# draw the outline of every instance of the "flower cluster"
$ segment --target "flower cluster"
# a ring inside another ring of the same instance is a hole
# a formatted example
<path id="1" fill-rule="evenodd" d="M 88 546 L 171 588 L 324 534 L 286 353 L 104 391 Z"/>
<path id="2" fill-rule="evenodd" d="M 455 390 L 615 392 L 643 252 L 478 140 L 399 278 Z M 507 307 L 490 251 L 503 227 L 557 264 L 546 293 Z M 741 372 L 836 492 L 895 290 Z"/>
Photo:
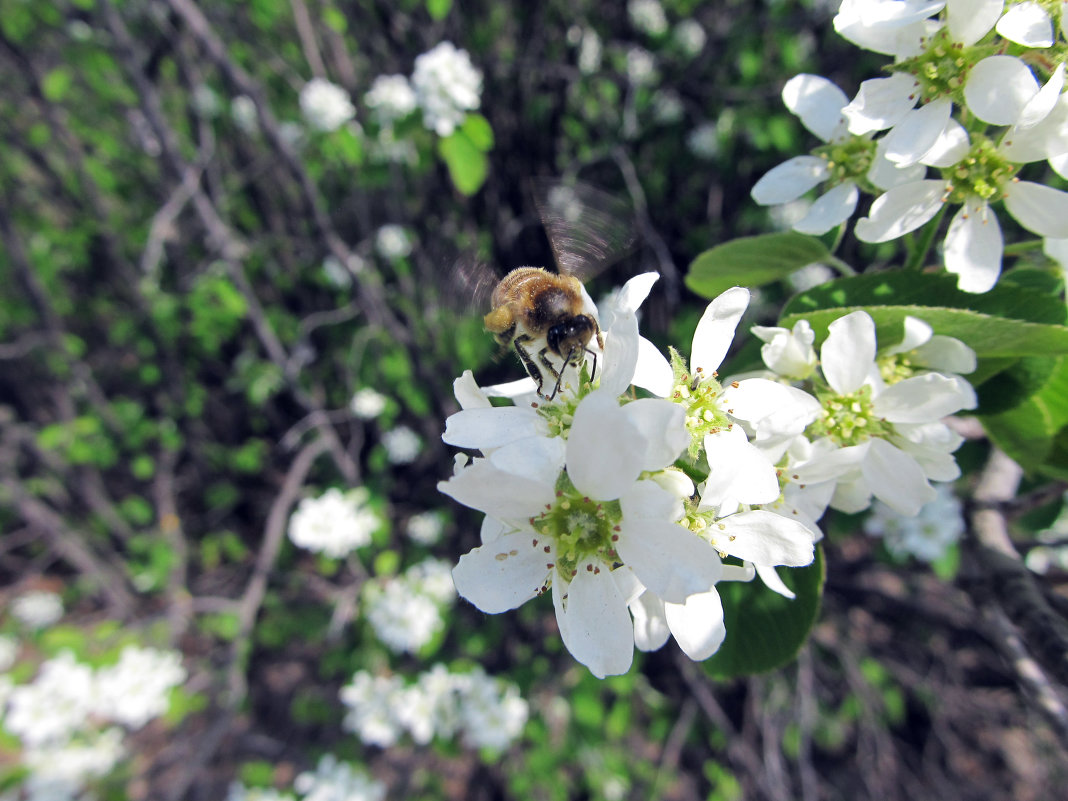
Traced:
<path id="1" fill-rule="evenodd" d="M 442 611 L 455 600 L 455 593 L 448 564 L 435 560 L 428 560 L 412 566 L 402 575 L 386 580 L 369 582 L 363 589 L 367 617 L 380 640 L 396 653 L 407 652 L 414 653 L 428 643 L 444 626 Z"/>
<path id="2" fill-rule="evenodd" d="M 445 442 L 482 453 L 473 459 L 458 457 L 454 477 L 439 484 L 440 491 L 485 514 L 480 545 L 462 557 L 452 573 L 458 592 L 485 613 L 500 613 L 550 591 L 563 643 L 597 677 L 628 671 L 635 649 L 656 650 L 672 636 L 691 659 L 704 659 L 717 651 L 726 634 L 717 582 L 760 578 L 771 590 L 793 598 L 775 567 L 809 565 L 820 533 L 816 524 L 828 506 L 853 513 L 869 506 L 873 494 L 901 514 L 913 515 L 936 495 L 928 480 L 949 481 L 959 475 L 952 453 L 961 442 L 941 418 L 975 405 L 975 393 L 960 375 L 975 370 L 975 354 L 958 340 L 936 336 L 924 322 L 908 318 L 903 342 L 878 354 L 874 321 L 864 312 L 853 312 L 834 322 L 817 356 L 814 332 L 804 320 L 792 329 L 757 328 L 767 372 L 721 383 L 717 372 L 750 300 L 748 290 L 735 287 L 709 303 L 695 331 L 689 361 L 673 349 L 668 360 L 638 334 L 636 311 L 657 275 L 635 277 L 601 308 L 588 307 L 605 329 L 600 375 L 592 382 L 587 368 L 567 370 L 563 388 L 552 401 L 528 402 L 533 381 L 508 386 L 510 396 L 528 399 L 526 405 L 491 406 L 487 394 L 503 394 L 500 387 L 481 390 L 468 372 L 454 384 L 462 410 L 446 420 Z"/>
<path id="3" fill-rule="evenodd" d="M 301 90 L 299 96 L 299 105 L 305 121 L 312 129 L 327 133 L 335 131 L 354 117 L 355 110 L 348 93 L 345 89 L 325 79 L 316 77 L 309 81 Z"/>
<path id="4" fill-rule="evenodd" d="M 488 676 L 479 667 L 468 673 L 453 673 L 440 664 L 418 676 L 414 683 L 409 684 L 400 676 L 376 676 L 360 670 L 341 691 L 341 701 L 349 709 L 343 726 L 357 734 L 364 743 L 385 747 L 392 746 L 406 731 L 417 744 L 424 745 L 436 737 L 446 739 L 460 735 L 464 743 L 473 748 L 504 749 L 521 734 L 529 713 L 528 705 L 514 685 Z"/>
<path id="5" fill-rule="evenodd" d="M 331 488 L 317 498 L 306 498 L 301 501 L 289 522 L 288 535 L 295 545 L 334 558 L 344 557 L 355 549 L 370 544 L 372 533 L 381 525 L 378 515 L 365 505 L 368 497 L 367 491 L 361 488 L 344 493 L 336 488 Z"/>
<path id="6" fill-rule="evenodd" d="M 946 270 L 957 275 L 961 290 L 984 293 L 995 284 L 1002 268 L 1003 236 L 991 204 L 1000 204 L 1024 229 L 1053 240 L 1068 238 L 1068 193 L 1017 177 L 1021 165 L 1045 161 L 1063 177 L 1068 177 L 1068 97 L 1064 93 L 1065 14 L 1060 12 L 1059 31 L 1043 4 L 1031 2 L 1006 4 L 999 0 L 957 0 L 953 2 L 922 2 L 910 0 L 844 0 L 834 21 L 836 31 L 857 46 L 894 57 L 889 76 L 864 81 L 852 101 L 824 77 L 800 74 L 784 86 L 783 102 L 823 144 L 806 156 L 793 158 L 769 172 L 752 188 L 755 201 L 767 205 L 791 202 L 821 184 L 826 189 L 793 228 L 803 233 L 822 234 L 847 221 L 857 207 L 860 191 L 877 196 L 868 215 L 857 222 L 854 234 L 865 242 L 893 241 L 933 220 L 944 208 L 957 208 L 944 237 L 943 256 Z"/>
<path id="7" fill-rule="evenodd" d="M 56 593 L 42 590 L 33 590 L 20 595 L 11 602 L 10 609 L 11 615 L 23 626 L 30 629 L 42 629 L 50 626 L 62 618 L 64 611 L 62 600 Z"/>
<path id="8" fill-rule="evenodd" d="M 948 484 L 937 484 L 936 489 L 936 498 L 923 506 L 915 517 L 906 517 L 898 514 L 885 504 L 878 501 L 872 506 L 871 513 L 864 522 L 864 531 L 870 535 L 881 537 L 888 552 L 897 559 L 902 560 L 910 556 L 926 562 L 936 562 L 959 540 L 965 528 L 961 504 Z"/>
<path id="9" fill-rule="evenodd" d="M 411 82 L 419 108 L 422 110 L 424 125 L 441 137 L 448 137 L 462 122 L 467 113 L 479 109 L 482 86 L 482 73 L 473 66 L 468 53 L 449 42 L 441 42 L 431 50 L 416 57 Z"/>
<path id="10" fill-rule="evenodd" d="M 30 797 L 78 798 L 89 781 L 107 775 L 126 756 L 123 726 L 134 731 L 168 711 L 170 691 L 185 682 L 186 674 L 179 653 L 129 646 L 122 651 L 116 664 L 95 669 L 78 661 L 68 651 L 44 662 L 32 682 L 23 685 L 0 680 L 5 689 L 0 695 L 0 717 L 5 731 L 19 739 L 23 748 L 22 763 L 29 771 L 22 785 Z"/>
<path id="11" fill-rule="evenodd" d="M 385 798 L 386 788 L 384 784 L 370 777 L 365 770 L 350 763 L 341 761 L 334 755 L 328 753 L 321 757 L 314 771 L 307 771 L 299 774 L 293 782 L 294 793 L 260 787 L 250 788 L 239 782 L 231 784 L 225 801 L 306 801 L 381 801 Z"/>

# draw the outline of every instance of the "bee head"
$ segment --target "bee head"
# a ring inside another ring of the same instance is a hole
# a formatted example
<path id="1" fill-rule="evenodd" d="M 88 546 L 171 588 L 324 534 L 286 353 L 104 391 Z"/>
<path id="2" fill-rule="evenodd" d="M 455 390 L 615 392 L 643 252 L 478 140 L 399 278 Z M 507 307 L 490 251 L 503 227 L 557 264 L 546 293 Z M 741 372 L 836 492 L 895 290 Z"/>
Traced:
<path id="1" fill-rule="evenodd" d="M 584 314 L 578 314 L 570 317 L 550 327 L 546 334 L 546 342 L 550 350 L 563 358 L 569 363 L 587 349 L 588 344 L 598 328 L 597 324 L 591 316 Z"/>

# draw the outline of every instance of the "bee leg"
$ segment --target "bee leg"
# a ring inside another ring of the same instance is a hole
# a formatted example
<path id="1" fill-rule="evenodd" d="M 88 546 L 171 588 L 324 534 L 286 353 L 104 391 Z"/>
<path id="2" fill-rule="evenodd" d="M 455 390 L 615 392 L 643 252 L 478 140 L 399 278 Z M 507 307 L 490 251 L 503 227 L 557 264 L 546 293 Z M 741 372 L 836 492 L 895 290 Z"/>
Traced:
<path id="1" fill-rule="evenodd" d="M 586 348 L 585 351 L 587 353 L 592 357 L 593 362 L 590 374 L 590 380 L 591 384 L 595 380 L 597 372 L 597 352 L 589 348 Z"/>
<path id="2" fill-rule="evenodd" d="M 514 339 L 512 343 L 517 354 L 524 366 L 530 377 L 536 382 L 538 394 L 544 397 L 542 390 L 544 378 L 543 374 L 536 364 L 529 351 L 522 344 L 533 340 L 527 335 L 520 335 Z"/>
<path id="3" fill-rule="evenodd" d="M 547 345 L 538 352 L 538 359 L 556 380 L 556 383 L 552 393 L 548 396 L 544 396 L 549 400 L 553 400 L 561 387 L 564 372 L 570 360 L 570 353 L 568 359 L 566 359 L 559 370 L 554 366 L 547 355 L 550 349 Z"/>

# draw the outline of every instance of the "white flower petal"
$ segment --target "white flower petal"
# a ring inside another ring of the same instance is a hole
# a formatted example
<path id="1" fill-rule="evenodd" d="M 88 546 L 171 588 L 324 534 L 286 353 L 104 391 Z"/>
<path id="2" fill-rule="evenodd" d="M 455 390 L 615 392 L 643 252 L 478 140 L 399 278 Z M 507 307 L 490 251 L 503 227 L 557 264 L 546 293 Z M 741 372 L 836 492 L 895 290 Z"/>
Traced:
<path id="1" fill-rule="evenodd" d="M 757 565 L 804 566 L 813 560 L 815 535 L 801 523 L 765 510 L 753 510 L 724 517 L 716 523 L 722 527 L 722 533 L 713 538 L 713 544 L 716 549 Z"/>
<path id="2" fill-rule="evenodd" d="M 876 243 L 893 240 L 920 227 L 934 217 L 942 206 L 945 193 L 944 181 L 929 179 L 891 188 L 873 202 L 868 217 L 858 220 L 854 228 L 855 235 L 863 241 Z"/>
<path id="3" fill-rule="evenodd" d="M 508 473 L 532 479 L 548 486 L 554 486 L 565 463 L 565 443 L 560 437 L 532 437 L 511 443 L 492 452 L 487 458 L 493 466 Z"/>
<path id="4" fill-rule="evenodd" d="M 941 371 L 965 375 L 974 372 L 977 366 L 977 358 L 974 350 L 956 338 L 940 335 L 935 335 L 926 343 L 916 348 L 913 357 L 914 363 Z"/>
<path id="5" fill-rule="evenodd" d="M 923 180 L 926 174 L 926 167 L 922 164 L 916 164 L 908 166 L 900 166 L 886 158 L 886 137 L 882 137 L 876 144 L 876 151 L 867 175 L 868 179 L 879 189 L 885 190 L 898 186 Z"/>
<path id="6" fill-rule="evenodd" d="M 604 332 L 605 350 L 599 372 L 599 389 L 615 397 L 625 393 L 637 368 L 639 341 L 638 324 L 636 316 L 632 314 L 617 315 L 611 327 Z"/>
<path id="7" fill-rule="evenodd" d="M 982 121 L 995 125 L 1012 125 L 1018 120 L 1024 108 L 1039 90 L 1038 84 L 1029 67 L 1020 59 L 1013 56 L 996 55 L 985 58 L 973 67 L 968 77 L 964 92 L 967 107 Z"/>
<path id="8" fill-rule="evenodd" d="M 673 384 L 673 374 L 670 364 L 653 343 L 641 336 L 638 345 L 638 358 L 634 375 L 631 380 L 632 384 L 647 390 L 660 397 L 666 397 L 670 394 Z"/>
<path id="9" fill-rule="evenodd" d="M 640 650 L 648 652 L 661 648 L 667 641 L 670 636 L 670 632 L 665 615 L 665 606 L 663 601 L 651 592 L 645 592 L 637 599 L 631 603 L 629 608 L 633 617 L 635 646 Z"/>
<path id="10" fill-rule="evenodd" d="M 578 491 L 596 500 L 615 500 L 637 480 L 645 459 L 647 443 L 619 406 L 616 396 L 603 389 L 598 389 L 586 396 L 576 409 L 566 448 L 567 474 Z"/>
<path id="11" fill-rule="evenodd" d="M 953 41 L 968 46 L 975 44 L 986 35 L 1000 18 L 1004 5 L 1004 0 L 947 0 L 947 26 Z"/>
<path id="12" fill-rule="evenodd" d="M 437 489 L 462 504 L 482 511 L 504 521 L 525 520 L 541 511 L 555 499 L 554 487 L 530 478 L 505 472 L 496 468 L 486 460 L 477 460 L 447 481 L 438 483 Z"/>
<path id="13" fill-rule="evenodd" d="M 453 414 L 446 419 L 446 427 L 442 438 L 445 443 L 464 448 L 484 450 L 501 446 L 528 437 L 548 435 L 548 427 L 543 418 L 531 408 L 503 407 L 469 408 Z"/>
<path id="14" fill-rule="evenodd" d="M 818 417 L 821 407 L 818 400 L 803 390 L 766 379 L 754 378 L 737 382 L 737 386 L 728 383 L 724 391 L 725 402 L 732 416 L 751 425 L 757 439 L 768 439 L 799 434 Z"/>
<path id="15" fill-rule="evenodd" d="M 912 351 L 931 340 L 933 333 L 932 327 L 923 320 L 907 315 L 903 322 L 904 335 L 901 342 L 885 350 L 884 355 L 892 355 Z"/>
<path id="16" fill-rule="evenodd" d="M 483 391 L 476 382 L 471 370 L 465 370 L 461 376 L 454 380 L 453 385 L 454 396 L 462 409 L 487 408 L 491 406 L 490 402 Z"/>
<path id="17" fill-rule="evenodd" d="M 791 468 L 790 477 L 792 481 L 807 484 L 817 484 L 839 479 L 843 476 L 856 470 L 867 454 L 869 443 L 865 442 L 855 446 L 841 448 L 833 446 L 827 437 L 813 445 L 822 445 L 826 443 L 829 447 L 814 448 L 814 453 L 811 459 Z"/>
<path id="18" fill-rule="evenodd" d="M 670 466 L 687 447 L 691 438 L 685 424 L 685 411 L 681 405 L 667 400 L 648 398 L 634 401 L 622 407 L 625 416 L 641 434 L 647 444 L 642 470 L 649 471 L 657 471 Z"/>
<path id="19" fill-rule="evenodd" d="M 831 501 L 830 507 L 848 514 L 854 514 L 869 508 L 871 501 L 871 491 L 864 477 L 859 476 L 850 480 L 839 480 L 835 486 L 835 491 Z"/>
<path id="20" fill-rule="evenodd" d="M 650 519 L 630 519 L 625 513 L 616 545 L 616 549 L 622 561 L 631 568 L 643 585 L 667 602 L 681 603 L 691 594 L 708 591 L 719 579 L 721 574 L 721 562 L 718 555 L 709 544 L 685 528 L 675 523 Z"/>
<path id="21" fill-rule="evenodd" d="M 1053 25 L 1048 13 L 1036 2 L 1024 2 L 1013 6 L 1001 17 L 996 26 L 997 33 L 1009 40 L 1028 47 L 1046 48 L 1053 44 Z"/>
<path id="22" fill-rule="evenodd" d="M 791 600 L 796 597 L 795 593 L 789 589 L 779 576 L 774 567 L 765 565 L 756 565 L 755 567 L 758 575 L 767 588 Z"/>
<path id="23" fill-rule="evenodd" d="M 811 206 L 803 218 L 793 226 L 793 230 L 806 234 L 821 235 L 844 222 L 854 213 L 859 197 L 859 190 L 854 182 L 846 182 L 833 188 L 818 198 Z"/>
<path id="24" fill-rule="evenodd" d="M 1062 269 L 1068 269 L 1068 238 L 1055 239 L 1053 238 L 1045 238 L 1043 245 L 1043 252 L 1051 259 L 1060 264 Z"/>
<path id="25" fill-rule="evenodd" d="M 1024 227 L 1041 236 L 1057 238 L 1068 238 L 1068 193 L 1041 184 L 1025 181 L 1015 181 L 1007 185 L 1004 190 L 1004 201 L 1006 209 Z"/>
<path id="26" fill-rule="evenodd" d="M 787 108 L 796 115 L 808 130 L 825 142 L 829 142 L 839 129 L 843 120 L 841 110 L 848 103 L 848 99 L 842 90 L 829 80 L 821 76 L 808 74 L 799 74 L 788 80 L 782 91 L 782 98 Z"/>
<path id="27" fill-rule="evenodd" d="M 651 271 L 630 278 L 620 289 L 615 298 L 615 305 L 620 312 L 635 313 L 648 296 L 653 286 L 660 277 L 659 273 Z"/>
<path id="28" fill-rule="evenodd" d="M 779 495 L 779 486 L 775 468 L 766 455 L 748 441 L 740 426 L 736 425 L 729 429 L 707 435 L 704 441 L 709 470 L 702 496 L 702 508 L 717 507 L 728 501 L 751 504 L 769 503 Z"/>
<path id="29" fill-rule="evenodd" d="M 917 82 L 910 74 L 898 72 L 887 78 L 870 79 L 862 82 L 857 96 L 841 111 L 849 121 L 849 131 L 856 135 L 862 135 L 886 129 L 899 123 L 917 102 Z"/>
<path id="30" fill-rule="evenodd" d="M 775 205 L 792 201 L 800 197 L 826 179 L 830 173 L 826 160 L 812 156 L 796 156 L 773 168 L 759 179 L 750 191 L 754 201 L 761 205 Z"/>
<path id="31" fill-rule="evenodd" d="M 623 517 L 634 520 L 643 519 L 666 521 L 676 521 L 683 515 L 682 497 L 652 479 L 646 479 L 635 483 L 619 500 Z"/>
<path id="32" fill-rule="evenodd" d="M 1026 105 L 1016 123 L 1016 129 L 1025 129 L 1033 127 L 1048 117 L 1057 105 L 1065 82 L 1065 65 L 1062 61 L 1057 67 L 1047 82 Z"/>
<path id="33" fill-rule="evenodd" d="M 942 8 L 946 2 L 922 2 L 886 0 L 843 0 L 834 21 L 835 30 L 846 39 L 863 48 L 888 55 L 899 57 L 917 55 L 920 51 L 922 37 L 926 31 L 927 18 Z"/>
<path id="34" fill-rule="evenodd" d="M 894 384 L 878 395 L 873 402 L 873 413 L 893 423 L 923 423 L 935 421 L 959 411 L 974 399 L 974 394 L 963 388 L 970 385 L 956 377 L 944 376 L 938 373 L 928 373 L 906 379 Z"/>
<path id="35" fill-rule="evenodd" d="M 496 614 L 516 608 L 535 596 L 543 589 L 551 570 L 548 565 L 554 557 L 532 546 L 532 535 L 528 530 L 504 535 L 490 543 L 474 549 L 460 558 L 452 573 L 457 592 L 486 614 Z"/>
<path id="36" fill-rule="evenodd" d="M 887 159 L 901 166 L 909 166 L 917 163 L 935 146 L 950 120 L 952 101 L 947 98 L 940 98 L 907 113 L 885 137 L 886 155 Z"/>
<path id="37" fill-rule="evenodd" d="M 964 292 L 981 293 L 989 291 L 996 283 L 1002 267 L 1003 241 L 999 223 L 985 202 L 969 201 L 955 215 L 947 232 L 944 247 L 944 263 L 947 271 L 958 275 L 958 287 Z"/>
<path id="38" fill-rule="evenodd" d="M 921 162 L 926 165 L 941 168 L 947 168 L 956 164 L 967 155 L 970 148 L 970 141 L 966 130 L 956 120 L 950 119 L 934 144 L 922 157 Z"/>
<path id="39" fill-rule="evenodd" d="M 936 497 L 936 492 L 929 484 L 922 469 L 914 458 L 882 439 L 872 439 L 867 456 L 861 464 L 861 470 L 865 481 L 873 494 L 901 515 L 914 516 L 922 506 Z"/>
<path id="40" fill-rule="evenodd" d="M 856 311 L 835 320 L 828 327 L 829 333 L 821 348 L 821 365 L 823 373 L 831 387 L 839 394 L 849 394 L 860 389 L 871 370 L 876 354 L 876 332 L 873 320 L 866 312 Z"/>
<path id="41" fill-rule="evenodd" d="M 665 604 L 665 614 L 667 623 L 680 648 L 691 660 L 700 661 L 708 658 L 718 650 L 726 636 L 721 599 L 717 591 L 713 587 L 710 591 L 692 595 L 682 604 Z"/>
<path id="42" fill-rule="evenodd" d="M 563 595 L 562 581 L 553 581 L 552 593 L 562 640 L 572 655 L 598 678 L 626 673 L 633 662 L 633 628 L 626 604 L 606 565 L 597 565 L 599 572 L 587 571 L 582 567 L 566 588 L 566 602 Z"/>
<path id="43" fill-rule="evenodd" d="M 748 305 L 750 294 L 747 288 L 734 287 L 725 291 L 708 304 L 695 330 L 691 353 L 690 368 L 694 373 L 701 369 L 706 377 L 717 370 L 730 347 L 738 324 Z"/>

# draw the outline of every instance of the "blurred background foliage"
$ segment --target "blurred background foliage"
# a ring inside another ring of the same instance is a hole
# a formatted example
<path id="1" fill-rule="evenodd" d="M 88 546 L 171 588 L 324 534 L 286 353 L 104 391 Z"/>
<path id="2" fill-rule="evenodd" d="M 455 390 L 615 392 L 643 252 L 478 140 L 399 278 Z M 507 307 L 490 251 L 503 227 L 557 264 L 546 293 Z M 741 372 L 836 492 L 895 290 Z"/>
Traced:
<path id="1" fill-rule="evenodd" d="M 546 601 L 492 619 L 458 603 L 443 634 L 415 655 L 392 655 L 359 619 L 358 590 L 368 575 L 391 575 L 429 554 L 451 561 L 478 542 L 477 516 L 444 502 L 434 486 L 451 471 L 452 455 L 439 439 L 455 376 L 470 367 L 483 384 L 520 377 L 519 365 L 500 354 L 455 288 L 454 264 L 470 253 L 502 270 L 552 260 L 524 187 L 531 176 L 578 177 L 630 199 L 641 234 L 640 252 L 596 283 L 595 294 L 644 269 L 663 275 L 644 311 L 645 333 L 659 343 L 687 343 L 702 305 L 680 282 L 690 259 L 719 242 L 777 226 L 747 195 L 760 174 L 809 145 L 809 136 L 780 103 L 782 82 L 799 71 L 825 74 L 851 95 L 874 67 L 829 28 L 834 9 L 817 0 L 662 0 L 669 27 L 657 35 L 638 28 L 622 3 L 599 0 L 396 0 L 121 0 L 0 0 L 0 238 L 0 573 L 5 600 L 33 586 L 58 588 L 69 612 L 62 635 L 21 634 L 41 656 L 66 647 L 86 655 L 114 645 L 115 626 L 185 653 L 190 696 L 169 722 L 137 734 L 138 760 L 100 798 L 216 799 L 236 777 L 250 786 L 283 787 L 327 750 L 366 765 L 395 798 L 665 799 L 1052 798 L 1068 767 L 1056 737 L 1014 691 L 1011 671 L 979 629 L 969 597 L 919 564 L 896 565 L 842 515 L 832 522 L 822 619 L 797 663 L 769 675 L 717 683 L 669 646 L 640 660 L 630 674 L 599 683 L 563 651 Z M 532 708 L 525 734 L 503 755 L 447 741 L 376 749 L 341 731 L 337 691 L 357 669 L 414 673 L 436 663 L 476 665 L 516 682 Z M 377 75 L 411 74 L 414 59 L 444 40 L 466 50 L 484 77 L 480 115 L 447 145 L 412 115 L 387 133 L 362 99 Z M 365 487 L 384 522 L 360 560 L 338 561 L 302 553 L 283 537 L 289 513 L 299 498 L 332 487 Z M 302 126 L 298 94 L 312 76 L 327 78 L 351 93 L 356 121 L 328 133 Z M 447 523 L 442 543 L 424 546 L 405 535 L 411 517 L 436 509 Z M 382 438 L 403 426 L 415 433 L 419 451 L 399 460 Z M 364 387 L 387 399 L 379 415 L 358 417 L 349 402 Z M 768 322 L 790 289 L 771 286 L 750 322 Z M 706 37 L 695 49 L 676 33 L 690 19 Z M 383 246 L 382 227 L 406 240 L 411 247 Z M 10 742 L 0 742 L 0 766 L 18 759 Z"/>

